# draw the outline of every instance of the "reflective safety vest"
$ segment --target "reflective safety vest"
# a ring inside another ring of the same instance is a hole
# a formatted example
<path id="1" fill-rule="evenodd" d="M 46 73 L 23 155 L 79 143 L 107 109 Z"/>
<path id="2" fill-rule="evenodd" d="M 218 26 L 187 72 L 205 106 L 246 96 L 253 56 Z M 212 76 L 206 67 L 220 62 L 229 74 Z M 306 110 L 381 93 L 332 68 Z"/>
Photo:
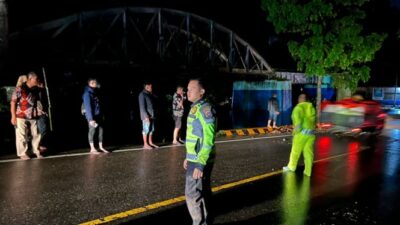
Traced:
<path id="1" fill-rule="evenodd" d="M 200 100 L 192 105 L 187 120 L 186 143 L 185 141 L 186 151 L 186 159 L 190 162 L 194 163 L 196 168 L 203 170 L 204 166 L 208 163 L 213 162 L 215 155 L 215 121 L 215 112 L 211 105 L 204 100 Z"/>
<path id="2" fill-rule="evenodd" d="M 313 135 L 315 131 L 316 123 L 316 111 L 312 103 L 308 102 L 302 102 L 297 104 L 293 110 L 292 115 L 292 120 L 294 129 L 292 134 L 296 134 L 301 133 L 307 135 Z"/>

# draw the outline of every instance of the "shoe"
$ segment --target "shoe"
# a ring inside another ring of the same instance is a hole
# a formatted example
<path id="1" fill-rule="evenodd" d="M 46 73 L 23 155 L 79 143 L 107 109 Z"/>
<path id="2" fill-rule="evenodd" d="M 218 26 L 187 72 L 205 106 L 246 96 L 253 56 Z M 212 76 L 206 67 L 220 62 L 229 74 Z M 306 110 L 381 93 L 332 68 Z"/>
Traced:
<path id="1" fill-rule="evenodd" d="M 23 155 L 19 157 L 21 158 L 19 159 L 23 160 L 27 160 L 32 159 L 27 155 Z"/>
<path id="2" fill-rule="evenodd" d="M 36 153 L 36 155 L 37 159 L 41 159 L 44 158 L 40 153 Z"/>
<path id="3" fill-rule="evenodd" d="M 291 172 L 295 172 L 289 168 L 290 167 L 285 166 L 281 169 L 285 172 L 287 171 Z"/>
<path id="4" fill-rule="evenodd" d="M 182 145 L 182 143 L 178 141 L 176 142 L 171 143 L 174 145 Z"/>

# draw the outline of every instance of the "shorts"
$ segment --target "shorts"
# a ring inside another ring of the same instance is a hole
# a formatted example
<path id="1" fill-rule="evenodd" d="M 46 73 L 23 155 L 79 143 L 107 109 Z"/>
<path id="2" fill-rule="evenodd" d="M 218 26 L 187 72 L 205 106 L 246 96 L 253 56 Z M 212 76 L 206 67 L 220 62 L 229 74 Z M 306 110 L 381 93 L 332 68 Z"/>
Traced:
<path id="1" fill-rule="evenodd" d="M 154 120 L 150 120 L 148 121 L 142 120 L 143 125 L 143 129 L 142 134 L 146 135 L 150 134 L 148 135 L 152 135 L 154 131 Z"/>
<path id="2" fill-rule="evenodd" d="M 174 116 L 173 117 L 173 118 L 175 122 L 175 128 L 179 128 L 180 129 L 182 125 L 182 117 Z"/>
<path id="3" fill-rule="evenodd" d="M 278 116 L 275 111 L 271 111 L 270 113 L 269 111 L 269 120 L 277 121 L 275 120 L 277 120 L 277 116 Z"/>

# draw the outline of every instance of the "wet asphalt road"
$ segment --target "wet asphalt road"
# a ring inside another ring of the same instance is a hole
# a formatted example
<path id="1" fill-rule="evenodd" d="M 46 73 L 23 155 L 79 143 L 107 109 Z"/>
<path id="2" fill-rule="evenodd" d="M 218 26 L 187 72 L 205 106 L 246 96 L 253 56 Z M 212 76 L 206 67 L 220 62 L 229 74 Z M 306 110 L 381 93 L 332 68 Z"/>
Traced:
<path id="1" fill-rule="evenodd" d="M 316 145 L 314 170 L 311 178 L 304 177 L 300 167 L 298 173 L 284 173 L 278 172 L 287 162 L 291 145 L 291 137 L 257 138 L 229 140 L 217 144 L 217 158 L 212 177 L 212 186 L 216 187 L 262 174 L 278 171 L 275 175 L 259 180 L 225 189 L 214 193 L 215 224 L 396 224 L 392 219 L 399 219 L 400 199 L 399 175 L 400 167 L 400 130 L 389 129 L 377 139 L 359 141 L 351 138 L 336 138 L 328 136 L 319 136 Z M 182 163 L 185 152 L 182 146 L 166 147 L 148 151 L 137 150 L 97 155 L 83 155 L 37 160 L 0 162 L 0 224 L 76 224 L 90 221 L 184 195 L 184 173 Z M 191 224 L 184 201 L 166 206 L 154 209 L 112 221 L 111 224 Z"/>

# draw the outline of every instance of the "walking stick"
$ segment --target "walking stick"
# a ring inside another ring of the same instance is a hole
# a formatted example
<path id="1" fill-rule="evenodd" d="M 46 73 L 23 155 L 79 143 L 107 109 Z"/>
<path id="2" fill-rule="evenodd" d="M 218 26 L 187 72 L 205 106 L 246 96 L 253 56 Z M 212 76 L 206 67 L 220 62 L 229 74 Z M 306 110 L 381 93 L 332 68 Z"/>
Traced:
<path id="1" fill-rule="evenodd" d="M 48 104 L 48 112 L 50 128 L 50 131 L 53 131 L 52 119 L 51 108 L 51 104 L 49 92 L 47 81 L 45 69 L 46 68 L 42 67 L 43 76 L 44 80 L 44 83 L 46 91 Z"/>

